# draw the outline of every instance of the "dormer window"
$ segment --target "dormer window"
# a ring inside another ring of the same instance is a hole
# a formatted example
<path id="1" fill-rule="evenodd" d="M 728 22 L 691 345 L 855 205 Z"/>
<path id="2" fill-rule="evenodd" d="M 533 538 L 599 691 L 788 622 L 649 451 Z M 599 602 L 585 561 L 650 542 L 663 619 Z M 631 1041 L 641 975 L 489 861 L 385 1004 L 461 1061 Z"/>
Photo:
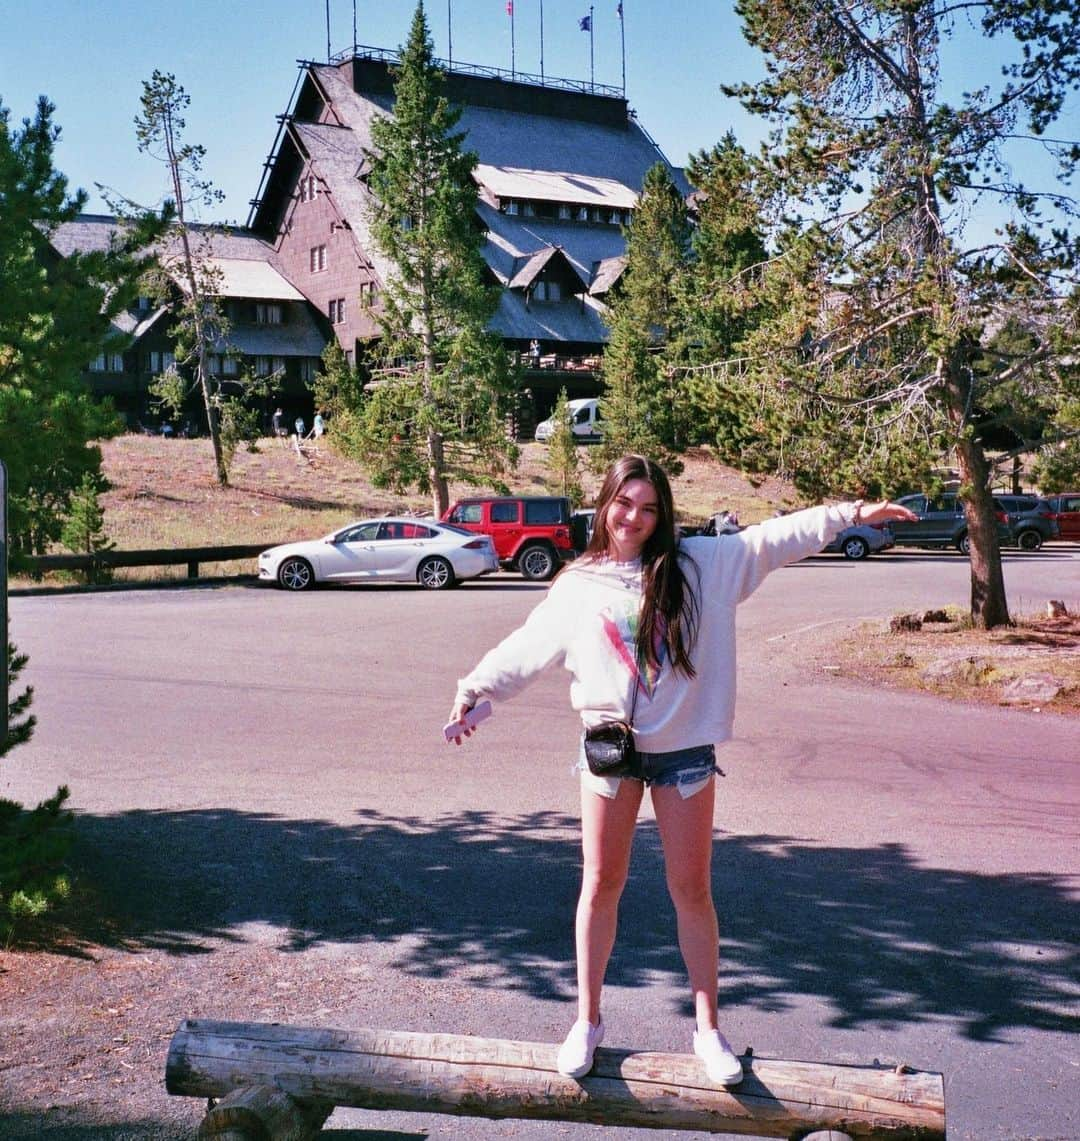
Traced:
<path id="1" fill-rule="evenodd" d="M 507 215 L 516 216 L 519 212 L 519 203 L 516 201 L 511 199 L 506 202 L 505 207 L 505 212 Z"/>
<path id="2" fill-rule="evenodd" d="M 537 301 L 556 302 L 562 300 L 562 293 L 560 284 L 555 281 L 540 280 L 534 285 L 532 293 L 532 300 Z"/>
<path id="3" fill-rule="evenodd" d="M 536 217 L 536 208 L 534 203 L 527 201 L 523 205 L 523 212 L 525 217 Z"/>
<path id="4" fill-rule="evenodd" d="M 256 303 L 256 323 L 262 325 L 279 325 L 283 323 L 283 309 L 282 304 Z"/>
<path id="5" fill-rule="evenodd" d="M 589 221 L 589 209 L 585 206 L 578 206 L 576 216 L 578 221 L 585 222 Z"/>
<path id="6" fill-rule="evenodd" d="M 561 220 L 572 220 L 572 210 L 569 204 L 561 203 L 558 207 L 558 218 Z"/>

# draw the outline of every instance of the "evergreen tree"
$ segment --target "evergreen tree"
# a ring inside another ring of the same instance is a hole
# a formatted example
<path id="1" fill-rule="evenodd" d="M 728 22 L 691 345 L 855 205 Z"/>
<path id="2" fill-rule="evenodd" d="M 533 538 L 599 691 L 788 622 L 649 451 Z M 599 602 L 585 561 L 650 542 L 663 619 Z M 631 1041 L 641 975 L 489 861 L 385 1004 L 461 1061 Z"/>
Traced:
<path id="1" fill-rule="evenodd" d="M 159 159 L 167 168 L 172 197 L 170 203 L 175 216 L 169 230 L 169 246 L 161 261 L 161 273 L 155 291 L 164 295 L 171 292 L 173 280 L 179 281 L 181 298 L 173 313 L 171 329 L 175 339 L 175 355 L 180 369 L 190 373 L 202 399 L 213 449 L 216 477 L 220 486 L 227 486 L 230 462 L 242 432 L 243 413 L 230 408 L 228 439 L 223 439 L 222 419 L 226 397 L 210 367 L 210 357 L 226 339 L 230 327 L 220 301 L 221 274 L 212 261 L 212 238 L 209 230 L 201 234 L 192 226 L 192 209 L 217 204 L 225 197 L 211 182 L 200 177 L 205 154 L 204 146 L 183 142 L 186 123 L 183 116 L 191 99 L 173 75 L 155 70 L 150 80 L 143 83 L 140 115 L 134 120 L 139 151 Z M 174 415 L 179 415 L 187 394 L 187 385 L 179 369 L 158 382 L 152 390 Z"/>
<path id="2" fill-rule="evenodd" d="M 16 802 L 0 798 L 0 935 L 9 936 L 17 921 L 42 915 L 68 894 L 69 884 L 63 869 L 72 842 L 71 813 L 63 807 L 69 795 L 68 787 L 62 786 L 49 798 L 28 811 Z M 9 729 L 6 739 L 0 742 L 0 758 L 32 737 L 37 719 L 28 712 L 34 692 L 29 687 L 8 702 Z M 28 660 L 10 642 L 7 647 L 9 680 L 14 683 Z"/>
<path id="3" fill-rule="evenodd" d="M 134 302 L 140 277 L 149 263 L 145 250 L 160 230 L 160 220 L 145 215 L 119 226 L 109 249 L 60 258 L 49 244 L 58 227 L 77 218 L 87 199 L 82 191 L 69 195 L 66 178 L 54 169 L 54 151 L 60 130 L 52 123 L 53 106 L 42 97 L 34 118 L 13 129 L 8 109 L 0 105 L 0 335 L 0 450 L 9 471 L 9 550 L 14 564 L 24 554 L 41 553 L 58 538 L 71 496 L 85 474 L 100 472 L 101 452 L 92 442 L 116 433 L 123 426 L 107 405 L 94 400 L 79 374 L 100 352 L 119 351 L 123 346 L 110 321 Z"/>
<path id="4" fill-rule="evenodd" d="M 949 102 L 945 96 L 943 45 L 956 31 L 955 7 L 938 0 L 804 4 L 801 0 L 736 0 L 748 40 L 767 55 L 765 80 L 724 89 L 776 125 L 763 154 L 758 179 L 771 204 L 770 216 L 785 220 L 761 286 L 791 301 L 748 339 L 754 362 L 764 452 L 783 453 L 788 470 L 808 491 L 876 491 L 929 468 L 949 451 L 960 474 L 971 544 L 971 610 L 974 623 L 986 628 L 1009 622 L 989 480 L 992 466 L 978 424 L 994 387 L 1037 369 L 1062 398 L 1076 388 L 1077 313 L 1061 297 L 1075 286 L 1079 244 L 1064 226 L 1048 226 L 1043 213 L 1047 203 L 1074 217 L 1076 205 L 1063 192 L 1080 154 L 1077 143 L 1055 141 L 1049 132 L 1080 79 L 1080 43 L 1070 6 L 1057 0 L 976 0 L 964 9 L 989 44 L 1014 51 L 999 80 Z M 1013 177 L 1006 146 L 1021 147 L 1024 138 L 1058 158 L 1062 180 L 1037 193 Z M 965 220 L 990 196 L 1009 202 L 1013 219 L 996 241 L 971 249 L 965 245 Z M 1034 336 L 1030 349 L 1003 368 L 982 368 L 994 331 L 1012 316 Z"/>
<path id="5" fill-rule="evenodd" d="M 67 548 L 77 554 L 93 555 L 114 549 L 116 544 L 107 539 L 104 529 L 104 511 L 100 503 L 99 496 L 104 484 L 103 478 L 87 472 L 72 498 L 70 510 L 63 527 L 61 540 Z M 91 583 L 102 583 L 111 580 L 111 568 L 100 566 L 91 566 L 86 573 L 86 582 Z"/>
<path id="6" fill-rule="evenodd" d="M 716 444 L 739 465 L 747 421 L 752 419 L 752 394 L 744 388 L 745 372 L 738 362 L 743 339 L 765 316 L 765 300 L 756 286 L 767 257 L 765 231 L 753 175 L 753 162 L 729 132 L 719 145 L 690 157 L 686 174 L 694 189 L 695 216 L 689 268 L 682 278 L 682 344 L 672 358 L 673 366 L 681 359 L 693 363 L 683 372 L 688 442 Z M 719 360 L 733 363 L 722 376 L 710 367 L 694 368 Z"/>
<path id="7" fill-rule="evenodd" d="M 548 447 L 547 464 L 550 475 L 546 483 L 552 492 L 569 498 L 573 507 L 580 506 L 584 498 L 577 441 L 573 431 L 566 390 L 562 388 L 552 413 L 554 428 Z"/>
<path id="8" fill-rule="evenodd" d="M 690 250 L 690 226 L 685 202 L 664 163 L 657 163 L 646 173 L 639 201 L 626 234 L 626 265 L 608 309 L 609 341 L 604 354 L 602 369 L 606 392 L 601 404 L 604 420 L 604 439 L 594 456 L 599 467 L 628 452 L 642 453 L 665 463 L 675 475 L 682 469 L 676 454 L 688 441 L 688 408 L 668 366 L 671 352 L 679 343 L 682 329 L 679 293 Z"/>
<path id="9" fill-rule="evenodd" d="M 380 319 L 384 370 L 372 395 L 366 399 L 352 447 L 378 485 L 430 492 L 437 517 L 447 508 L 449 480 L 503 487 L 500 478 L 516 461 L 516 450 L 505 429 L 514 379 L 502 342 L 485 330 L 497 304 L 497 291 L 488 283 L 475 216 L 478 190 L 471 176 L 477 156 L 463 149 L 464 133 L 454 131 L 462 113 L 443 96 L 443 77 L 437 69 L 422 1 L 416 7 L 409 38 L 396 71 L 393 116 L 373 121 L 370 178 L 372 235 L 395 270 L 384 286 Z"/>

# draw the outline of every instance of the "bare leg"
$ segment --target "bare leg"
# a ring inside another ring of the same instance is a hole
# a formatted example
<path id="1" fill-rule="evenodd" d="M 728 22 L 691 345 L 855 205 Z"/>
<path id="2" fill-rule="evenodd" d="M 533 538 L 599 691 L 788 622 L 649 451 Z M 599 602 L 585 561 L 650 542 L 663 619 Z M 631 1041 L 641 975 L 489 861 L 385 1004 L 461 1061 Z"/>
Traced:
<path id="1" fill-rule="evenodd" d="M 684 800 L 675 786 L 652 787 L 652 798 L 663 846 L 668 889 L 676 909 L 679 945 L 687 968 L 694 1000 L 698 1031 L 717 1029 L 718 924 L 711 888 L 711 860 L 713 840 L 713 814 L 715 799 L 715 779 L 708 786 Z"/>
<path id="2" fill-rule="evenodd" d="M 634 828 L 644 789 L 639 781 L 621 780 L 616 798 L 606 798 L 582 786 L 582 833 L 583 867 L 582 886 L 576 914 L 576 938 L 579 1017 L 596 1025 L 599 1021 L 602 984 L 615 939 L 619 901 L 627 878 Z"/>

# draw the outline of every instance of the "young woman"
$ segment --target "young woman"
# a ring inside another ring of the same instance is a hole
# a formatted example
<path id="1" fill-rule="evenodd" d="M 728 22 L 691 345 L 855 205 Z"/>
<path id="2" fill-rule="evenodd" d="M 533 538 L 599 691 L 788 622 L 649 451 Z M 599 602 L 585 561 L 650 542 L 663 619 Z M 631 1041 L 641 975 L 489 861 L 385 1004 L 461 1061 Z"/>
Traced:
<path id="1" fill-rule="evenodd" d="M 558 1053 L 558 1070 L 572 1078 L 587 1074 L 605 1031 L 600 1012 L 601 988 L 616 933 L 618 903 L 626 881 L 633 831 L 645 788 L 649 787 L 663 847 L 667 885 L 676 910 L 678 942 L 688 971 L 697 1016 L 693 1045 L 711 1081 L 729 1087 L 743 1079 L 741 1064 L 717 1026 L 718 927 L 711 889 L 711 858 L 716 764 L 714 746 L 732 735 L 735 689 L 735 608 L 774 570 L 818 551 L 848 525 L 911 518 L 899 505 L 850 503 L 799 511 L 725 536 L 678 539 L 670 484 L 662 468 L 644 457 L 629 454 L 609 468 L 597 502 L 593 537 L 584 555 L 560 574 L 526 623 L 489 652 L 459 684 L 450 720 L 458 723 L 480 699 L 505 700 L 520 691 L 545 668 L 560 661 L 572 675 L 570 697 L 586 728 L 614 720 L 632 721 L 643 779 L 594 776 L 580 758 L 583 876 L 576 918 L 578 1016 Z"/>

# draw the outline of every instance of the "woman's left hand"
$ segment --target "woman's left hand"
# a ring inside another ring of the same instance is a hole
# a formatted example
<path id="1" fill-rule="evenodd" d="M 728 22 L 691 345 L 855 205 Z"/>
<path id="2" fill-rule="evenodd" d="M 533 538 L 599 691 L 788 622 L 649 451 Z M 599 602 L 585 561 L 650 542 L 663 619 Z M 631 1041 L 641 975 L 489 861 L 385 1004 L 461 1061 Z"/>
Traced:
<path id="1" fill-rule="evenodd" d="M 916 522 L 919 518 L 916 514 L 904 506 L 888 501 L 884 501 L 876 503 L 863 503 L 859 509 L 855 520 L 856 524 L 876 525 L 896 521 Z"/>

